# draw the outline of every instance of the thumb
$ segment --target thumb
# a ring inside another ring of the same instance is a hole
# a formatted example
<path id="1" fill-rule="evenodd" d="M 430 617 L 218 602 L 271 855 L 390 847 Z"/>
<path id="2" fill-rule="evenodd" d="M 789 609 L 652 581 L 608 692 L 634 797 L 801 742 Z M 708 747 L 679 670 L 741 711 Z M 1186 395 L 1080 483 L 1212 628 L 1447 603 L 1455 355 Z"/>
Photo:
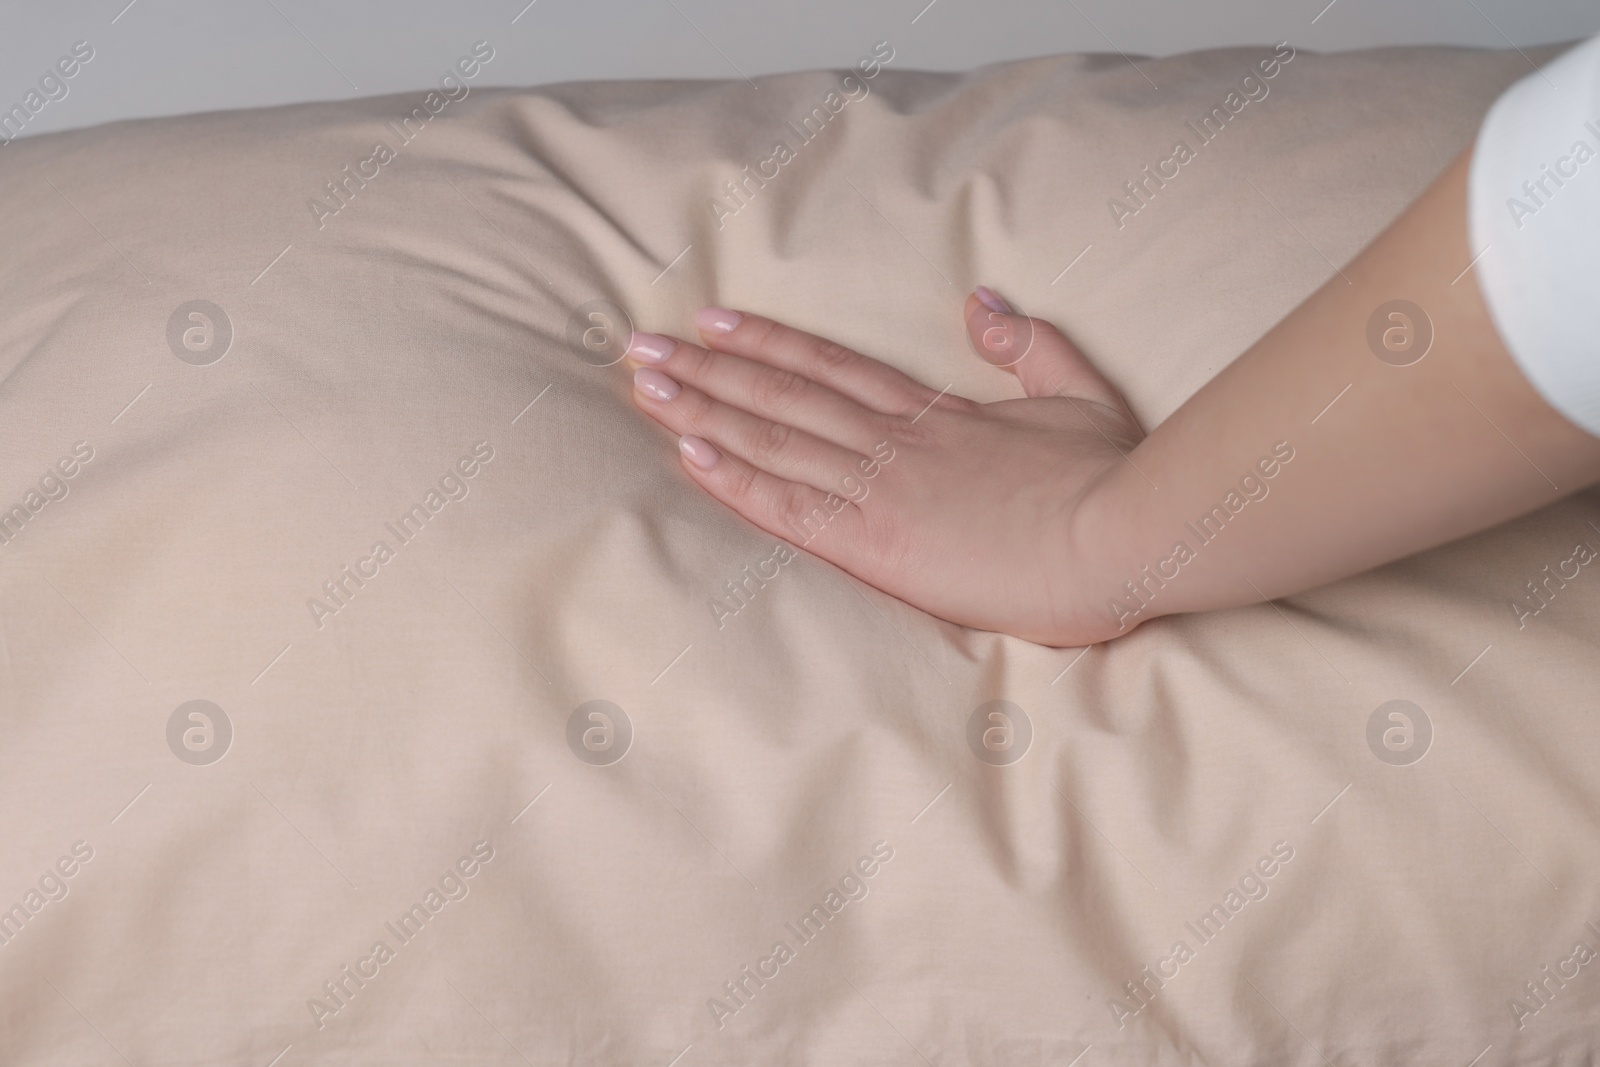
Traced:
<path id="1" fill-rule="evenodd" d="M 1091 363 L 1083 353 L 1051 323 L 1015 313 L 996 293 L 980 285 L 966 301 L 966 321 L 970 340 L 981 358 L 1016 375 L 1028 397 L 1064 396 L 1098 402 L 1133 417 L 1122 395 Z"/>

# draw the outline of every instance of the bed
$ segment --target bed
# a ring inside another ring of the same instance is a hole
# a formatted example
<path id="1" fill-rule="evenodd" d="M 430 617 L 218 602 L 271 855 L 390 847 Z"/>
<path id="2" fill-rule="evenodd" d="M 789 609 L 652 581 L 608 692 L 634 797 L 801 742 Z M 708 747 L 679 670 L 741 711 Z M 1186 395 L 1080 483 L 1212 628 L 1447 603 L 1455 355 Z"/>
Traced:
<path id="1" fill-rule="evenodd" d="M 986 283 L 1078 340 L 1152 426 L 1357 253 L 1468 143 L 1489 101 L 1548 54 L 1412 48 L 1316 56 L 1287 43 L 1150 60 L 1089 54 L 1024 60 L 950 76 L 899 69 L 892 41 L 863 41 L 855 68 L 743 80 L 475 88 L 493 44 L 465 41 L 449 78 L 405 96 L 114 124 L 0 146 L 0 509 L 0 812 L 0 1060 L 8 1064 L 752 1064 L 1123 1065 L 1590 1064 L 1600 1014 L 1600 731 L 1596 727 L 1600 506 L 1587 492 L 1509 525 L 1302 596 L 1211 615 L 1159 620 L 1108 646 L 1059 650 L 943 624 L 748 525 L 689 484 L 670 439 L 632 409 L 621 347 L 630 328 L 687 335 L 702 304 L 749 309 L 818 332 L 977 400 L 1017 395 L 964 341 L 961 298 Z"/>

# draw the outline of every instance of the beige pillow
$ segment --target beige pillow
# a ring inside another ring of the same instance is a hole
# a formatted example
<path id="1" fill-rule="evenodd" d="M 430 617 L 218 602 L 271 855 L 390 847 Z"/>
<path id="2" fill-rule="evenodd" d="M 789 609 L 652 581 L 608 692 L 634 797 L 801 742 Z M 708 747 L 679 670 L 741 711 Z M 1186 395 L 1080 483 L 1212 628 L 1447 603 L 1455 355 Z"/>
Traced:
<path id="1" fill-rule="evenodd" d="M 935 621 L 809 557 L 775 563 L 776 543 L 697 491 L 680 472 L 672 440 L 632 411 L 615 347 L 626 326 L 686 334 L 703 303 L 751 309 L 820 332 L 971 397 L 1014 396 L 1015 383 L 968 352 L 959 316 L 963 293 L 985 282 L 1074 335 L 1154 424 L 1348 260 L 1467 143 L 1489 101 L 1529 67 L 1521 55 L 1413 48 L 1325 57 L 1264 47 L 1151 60 L 1051 57 L 949 76 L 898 71 L 892 43 L 862 42 L 863 69 L 719 83 L 586 84 L 523 92 L 477 90 L 465 73 L 433 94 L 122 124 L 5 146 L 0 530 L 1 768 L 0 1061 L 10 1064 L 1009 1064 L 1577 1063 L 1600 1010 L 1600 907 L 1594 700 L 1599 578 L 1571 562 L 1578 544 L 1600 545 L 1588 494 L 1491 533 L 1285 603 L 1157 623 L 1104 648 L 1056 651 Z"/>

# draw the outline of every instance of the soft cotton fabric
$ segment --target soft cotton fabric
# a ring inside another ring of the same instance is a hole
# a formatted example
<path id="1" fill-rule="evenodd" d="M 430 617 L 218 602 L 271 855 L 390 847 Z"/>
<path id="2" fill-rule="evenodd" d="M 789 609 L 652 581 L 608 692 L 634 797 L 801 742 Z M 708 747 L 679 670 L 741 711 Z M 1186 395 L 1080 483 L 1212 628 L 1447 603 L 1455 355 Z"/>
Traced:
<path id="1" fill-rule="evenodd" d="M 1600 436 L 1600 224 L 1600 39 L 1599 35 L 1565 53 L 1541 71 L 1527 75 L 1503 94 L 1486 117 L 1474 153 L 1470 176 L 1469 217 L 1479 282 L 1493 320 L 1513 357 L 1540 394 L 1574 423 Z"/>
<path id="2" fill-rule="evenodd" d="M 980 281 L 1072 334 L 1155 424 L 1356 254 L 1469 144 L 1489 104 L 1528 68 L 1521 55 L 1412 48 L 1323 57 L 1268 46 L 1161 59 L 1056 56 L 957 74 L 817 72 L 745 81 L 600 85 L 384 99 L 132 123 L 14 142 L 0 151 L 0 509 L 24 508 L 0 549 L 0 908 L 24 908 L 0 949 L 0 1063 L 143 1064 L 1050 1065 L 1583 1064 L 1592 1059 L 1600 973 L 1574 946 L 1600 944 L 1598 688 L 1597 501 L 1588 493 L 1474 538 L 1279 604 L 1156 622 L 1104 648 L 1056 650 L 942 624 L 751 528 L 687 481 L 670 437 L 632 409 L 624 366 L 604 366 L 619 304 L 638 328 L 684 334 L 709 302 L 765 313 L 858 347 L 936 386 L 983 399 L 1017 396 L 1015 382 L 967 350 L 960 301 Z"/>

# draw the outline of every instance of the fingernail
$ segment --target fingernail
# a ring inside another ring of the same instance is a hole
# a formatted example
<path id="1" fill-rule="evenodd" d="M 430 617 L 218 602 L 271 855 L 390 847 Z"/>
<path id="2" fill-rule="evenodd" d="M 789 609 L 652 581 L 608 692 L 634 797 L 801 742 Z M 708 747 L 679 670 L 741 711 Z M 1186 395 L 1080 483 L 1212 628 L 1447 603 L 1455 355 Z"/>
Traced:
<path id="1" fill-rule="evenodd" d="M 719 307 L 707 307 L 700 310 L 696 315 L 697 326 L 704 331 L 718 333 L 727 333 L 732 331 L 743 318 L 739 313 Z"/>
<path id="2" fill-rule="evenodd" d="M 649 396 L 661 401 L 670 401 L 677 397 L 681 390 L 678 384 L 661 372 L 647 367 L 641 367 L 636 370 L 634 376 L 634 386 Z"/>
<path id="3" fill-rule="evenodd" d="M 711 470 L 721 458 L 719 451 L 708 442 L 698 436 L 686 435 L 680 438 L 679 443 L 680 451 L 694 466 L 702 470 Z"/>
<path id="4" fill-rule="evenodd" d="M 630 337 L 626 354 L 641 362 L 656 364 L 666 361 L 677 346 L 677 341 L 661 335 L 639 332 L 633 332 Z"/>
<path id="5" fill-rule="evenodd" d="M 997 294 L 985 286 L 979 285 L 974 289 L 974 294 L 984 306 L 993 311 L 1005 314 L 1013 314 L 1012 308 Z"/>

